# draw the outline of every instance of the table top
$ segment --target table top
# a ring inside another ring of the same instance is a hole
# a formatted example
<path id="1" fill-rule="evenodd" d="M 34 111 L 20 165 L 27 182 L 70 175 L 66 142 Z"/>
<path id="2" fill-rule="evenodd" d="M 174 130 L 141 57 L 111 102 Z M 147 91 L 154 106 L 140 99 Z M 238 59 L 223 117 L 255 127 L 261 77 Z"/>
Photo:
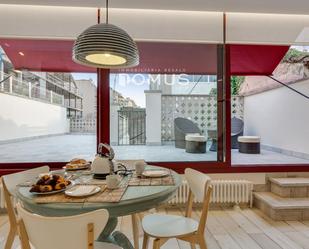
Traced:
<path id="1" fill-rule="evenodd" d="M 99 209 L 107 209 L 109 212 L 111 217 L 123 216 L 148 210 L 173 197 L 177 189 L 181 183 L 181 177 L 176 172 L 172 171 L 174 179 L 175 185 L 167 186 L 130 186 L 129 185 L 120 202 L 114 203 L 91 203 L 87 202 L 81 203 L 57 203 L 39 204 L 34 201 L 33 196 L 29 191 L 29 187 L 19 187 L 17 190 L 17 198 L 22 201 L 25 208 L 35 213 L 47 216 L 61 216 L 74 215 Z M 151 166 L 148 168 L 160 168 L 162 167 Z"/>

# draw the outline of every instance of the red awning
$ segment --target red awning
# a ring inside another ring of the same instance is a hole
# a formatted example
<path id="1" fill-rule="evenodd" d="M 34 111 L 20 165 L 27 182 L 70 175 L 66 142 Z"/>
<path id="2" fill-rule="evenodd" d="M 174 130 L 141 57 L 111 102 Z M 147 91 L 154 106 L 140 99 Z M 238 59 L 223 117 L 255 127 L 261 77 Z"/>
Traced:
<path id="1" fill-rule="evenodd" d="M 157 42 L 138 42 L 140 57 L 140 66 L 125 70 L 119 70 L 116 72 L 163 73 L 211 74 L 216 74 L 217 62 L 217 46 L 210 44 L 167 43 Z M 96 69 L 79 65 L 72 61 L 72 49 L 73 41 L 53 40 L 37 40 L 15 39 L 0 39 L 0 44 L 17 70 L 26 69 L 34 71 L 61 72 L 96 72 Z M 288 46 L 252 45 L 231 45 L 231 71 L 233 75 L 267 75 L 271 74 L 289 48 Z"/>

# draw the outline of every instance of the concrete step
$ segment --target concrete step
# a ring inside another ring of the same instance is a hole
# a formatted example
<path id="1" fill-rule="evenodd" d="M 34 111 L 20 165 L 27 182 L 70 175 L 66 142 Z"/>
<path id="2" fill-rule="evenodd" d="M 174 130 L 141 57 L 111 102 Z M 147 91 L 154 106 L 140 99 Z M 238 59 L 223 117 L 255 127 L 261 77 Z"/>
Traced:
<path id="1" fill-rule="evenodd" d="M 269 180 L 270 182 L 271 192 L 276 194 L 280 196 L 280 197 L 295 198 L 309 197 L 309 178 L 289 177 L 291 178 L 270 178 Z"/>
<path id="2" fill-rule="evenodd" d="M 254 205 L 267 215 L 274 220 L 309 220 L 309 198 L 305 197 L 306 198 L 284 198 L 270 192 L 254 192 Z"/>

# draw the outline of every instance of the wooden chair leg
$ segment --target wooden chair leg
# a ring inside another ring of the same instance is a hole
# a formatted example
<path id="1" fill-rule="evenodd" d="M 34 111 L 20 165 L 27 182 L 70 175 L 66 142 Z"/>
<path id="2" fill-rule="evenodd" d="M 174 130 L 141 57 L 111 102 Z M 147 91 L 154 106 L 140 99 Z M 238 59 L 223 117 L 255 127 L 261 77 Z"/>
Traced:
<path id="1" fill-rule="evenodd" d="M 142 249 L 147 249 L 148 247 L 149 241 L 149 237 L 145 232 L 144 235 Z"/>
<path id="2" fill-rule="evenodd" d="M 12 226 L 11 225 L 9 233 L 7 237 L 6 243 L 4 249 L 11 249 L 16 235 L 17 235 L 17 228 Z"/>
<path id="3" fill-rule="evenodd" d="M 138 221 L 138 216 L 137 214 L 133 214 L 131 215 L 132 223 L 133 238 L 134 242 L 134 249 L 139 249 L 139 231 L 138 224 L 139 226 Z"/>
<path id="4" fill-rule="evenodd" d="M 190 243 L 190 245 L 191 249 L 196 249 L 195 243 Z"/>
<path id="5" fill-rule="evenodd" d="M 204 235 L 201 235 L 199 239 L 199 241 L 200 249 L 207 249 L 207 245 L 205 240 Z"/>
<path id="6" fill-rule="evenodd" d="M 160 239 L 155 239 L 153 242 L 153 249 L 160 249 Z"/>

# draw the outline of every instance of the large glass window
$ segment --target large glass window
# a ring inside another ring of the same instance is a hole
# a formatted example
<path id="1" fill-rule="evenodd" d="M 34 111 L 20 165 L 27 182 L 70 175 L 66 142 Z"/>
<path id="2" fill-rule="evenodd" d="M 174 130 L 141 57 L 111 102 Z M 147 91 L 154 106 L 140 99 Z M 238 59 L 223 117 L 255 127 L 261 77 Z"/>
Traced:
<path id="1" fill-rule="evenodd" d="M 96 78 L 96 74 L 84 74 L 56 72 L 36 71 L 25 69 L 16 69 L 14 63 L 6 53 L 5 49 L 0 48 L 0 134 L 0 163 L 35 162 L 65 162 L 77 157 L 79 158 L 92 159 L 96 151 L 96 91 L 97 85 Z M 27 56 L 26 52 L 19 51 L 19 55 L 22 59 Z"/>
<path id="2" fill-rule="evenodd" d="M 265 76 L 233 76 L 231 80 L 232 94 L 232 100 L 231 107 L 233 119 L 231 123 L 232 133 L 232 164 L 238 165 L 263 164 L 309 164 L 309 149 L 308 145 L 309 133 L 307 127 L 307 111 L 309 107 L 308 99 L 304 95 L 309 95 L 309 90 L 308 47 L 304 46 L 292 46 L 278 65 L 273 72 L 272 78 Z M 238 136 L 245 136 L 239 143 Z M 260 152 L 258 151 L 257 142 L 260 146 Z"/>
<path id="3" fill-rule="evenodd" d="M 217 161 L 217 86 L 216 75 L 178 74 L 132 74 L 112 74 L 110 78 L 110 109 L 111 131 L 110 135 L 111 143 L 116 152 L 117 158 L 122 159 L 131 159 L 142 158 L 148 161 L 156 162 L 161 161 Z"/>

